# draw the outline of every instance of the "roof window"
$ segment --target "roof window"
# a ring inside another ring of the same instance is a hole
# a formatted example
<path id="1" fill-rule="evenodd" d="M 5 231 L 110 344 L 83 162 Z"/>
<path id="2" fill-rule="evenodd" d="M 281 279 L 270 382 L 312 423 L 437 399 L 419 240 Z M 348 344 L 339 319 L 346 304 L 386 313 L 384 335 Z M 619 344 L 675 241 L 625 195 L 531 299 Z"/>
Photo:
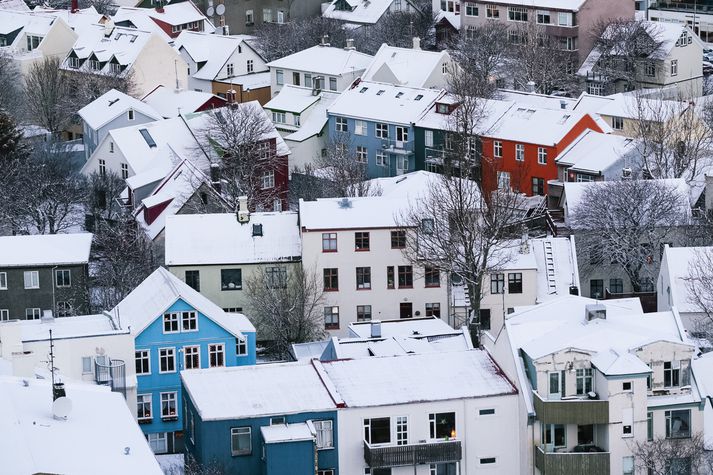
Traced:
<path id="1" fill-rule="evenodd" d="M 139 131 L 149 147 L 153 148 L 157 146 L 154 140 L 147 129 L 144 128 L 139 130 Z"/>

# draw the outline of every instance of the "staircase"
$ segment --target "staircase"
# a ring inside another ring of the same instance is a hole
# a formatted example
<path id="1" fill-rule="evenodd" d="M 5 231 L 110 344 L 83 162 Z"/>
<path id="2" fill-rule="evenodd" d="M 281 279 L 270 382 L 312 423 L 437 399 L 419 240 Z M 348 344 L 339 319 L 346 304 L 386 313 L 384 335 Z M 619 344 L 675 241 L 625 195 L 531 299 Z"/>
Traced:
<path id="1" fill-rule="evenodd" d="M 544 248 L 545 264 L 547 283 L 548 290 L 548 294 L 553 294 L 557 291 L 555 263 L 554 259 L 553 246 L 551 240 L 546 240 L 544 243 Z"/>

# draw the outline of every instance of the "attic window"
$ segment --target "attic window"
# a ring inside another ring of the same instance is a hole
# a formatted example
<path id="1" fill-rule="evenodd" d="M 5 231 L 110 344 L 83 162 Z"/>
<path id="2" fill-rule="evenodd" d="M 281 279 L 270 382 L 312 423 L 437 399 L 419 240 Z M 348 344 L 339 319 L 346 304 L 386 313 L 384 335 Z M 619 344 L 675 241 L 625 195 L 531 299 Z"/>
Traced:
<path id="1" fill-rule="evenodd" d="M 368 89 L 368 87 L 362 87 L 359 92 L 361 93 L 365 93 Z"/>
<path id="2" fill-rule="evenodd" d="M 150 148 L 152 148 L 156 147 L 156 144 L 154 140 L 146 128 L 138 130 Z"/>
<path id="3" fill-rule="evenodd" d="M 263 228 L 262 224 L 253 224 L 252 233 L 252 235 L 253 237 L 258 236 L 263 236 Z"/>
<path id="4" fill-rule="evenodd" d="M 447 104 L 441 103 L 437 103 L 436 106 L 436 113 L 443 114 L 448 114 L 449 112 L 449 107 Z"/>
<path id="5" fill-rule="evenodd" d="M 405 94 L 402 92 L 398 92 L 395 97 L 398 98 L 402 97 Z"/>
<path id="6" fill-rule="evenodd" d="M 420 94 L 415 97 L 415 101 L 420 101 L 423 97 L 424 96 Z"/>
<path id="7" fill-rule="evenodd" d="M 385 91 L 386 90 L 379 90 L 376 95 L 378 96 L 382 95 Z"/>

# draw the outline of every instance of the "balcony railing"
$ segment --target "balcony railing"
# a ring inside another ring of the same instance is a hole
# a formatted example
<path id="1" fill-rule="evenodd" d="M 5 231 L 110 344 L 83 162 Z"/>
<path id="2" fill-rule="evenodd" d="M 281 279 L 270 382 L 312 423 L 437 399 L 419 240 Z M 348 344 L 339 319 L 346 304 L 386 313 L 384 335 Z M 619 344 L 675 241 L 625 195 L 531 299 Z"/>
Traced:
<path id="1" fill-rule="evenodd" d="M 610 456 L 609 452 L 545 452 L 540 446 L 536 450 L 536 456 L 535 465 L 542 475 L 569 475 L 573 474 L 582 475 L 610 475 Z"/>
<path id="2" fill-rule="evenodd" d="M 552 424 L 576 424 L 580 425 L 597 424 L 605 424 L 609 423 L 608 401 L 584 398 L 553 400 L 544 400 L 533 390 L 535 411 L 537 419 L 545 423 Z"/>
<path id="3" fill-rule="evenodd" d="M 390 446 L 372 446 L 364 441 L 364 458 L 367 465 L 373 468 L 382 468 L 402 466 L 408 466 L 420 464 L 441 463 L 461 461 L 462 455 L 461 440 L 448 440 L 446 441 L 437 441 L 425 443 Z"/>
<path id="4" fill-rule="evenodd" d="M 126 398 L 126 388 L 125 365 L 124 360 L 112 359 L 105 356 L 95 357 L 95 381 L 99 384 L 110 386 L 112 391 L 121 393 Z"/>

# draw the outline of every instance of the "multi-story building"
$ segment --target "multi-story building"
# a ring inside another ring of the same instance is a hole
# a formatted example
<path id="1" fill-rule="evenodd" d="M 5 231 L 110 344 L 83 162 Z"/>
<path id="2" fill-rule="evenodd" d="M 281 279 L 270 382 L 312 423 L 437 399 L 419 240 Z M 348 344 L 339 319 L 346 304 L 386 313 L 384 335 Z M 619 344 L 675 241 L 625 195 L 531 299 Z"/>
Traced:
<path id="1" fill-rule="evenodd" d="M 212 24 L 195 5 L 192 1 L 164 3 L 154 8 L 120 6 L 112 17 L 112 19 L 116 25 L 150 31 L 163 35 L 169 41 L 176 38 L 183 31 L 214 33 L 216 29 Z"/>
<path id="2" fill-rule="evenodd" d="M 666 23 L 674 23 L 686 25 L 694 31 L 702 41 L 709 44 L 713 42 L 713 7 L 705 2 L 694 0 L 682 0 L 673 2 L 669 1 L 647 0 L 637 0 L 637 5 L 641 4 L 641 10 L 645 11 L 647 20 Z"/>
<path id="3" fill-rule="evenodd" d="M 256 362 L 255 329 L 243 314 L 227 313 L 163 268 L 159 268 L 148 277 L 109 313 L 118 327 L 129 329 L 135 342 L 135 361 L 137 381 L 137 419 L 155 453 L 182 452 L 184 440 L 183 425 L 183 407 L 180 382 L 180 371 L 190 369 L 252 365 Z"/>
<path id="4" fill-rule="evenodd" d="M 29 235 L 0 237 L 0 321 L 12 319 L 39 319 L 47 309 L 55 316 L 62 317 L 89 313 L 88 264 L 93 235 L 88 233 L 69 234 Z"/>
<path id="5" fill-rule="evenodd" d="M 386 43 L 382 44 L 361 77 L 362 81 L 389 83 L 395 86 L 403 86 L 417 88 L 444 89 L 448 86 L 449 73 L 453 67 L 453 62 L 448 51 L 428 51 L 420 49 L 419 39 L 415 37 L 413 48 L 406 48 L 390 46 Z"/>
<path id="6" fill-rule="evenodd" d="M 197 214 L 175 215 L 166 219 L 165 262 L 172 273 L 226 311 L 241 312 L 248 304 L 247 282 L 265 273 L 277 286 L 286 284 L 288 275 L 298 266 L 301 259 L 301 245 L 297 213 L 293 212 L 245 214 L 248 220 L 239 223 L 234 213 L 222 214 Z M 209 234 L 205 234 L 206 229 L 212 230 Z"/>
<path id="7" fill-rule="evenodd" d="M 554 38 L 564 50 L 572 51 L 581 65 L 595 44 L 595 37 L 592 33 L 598 24 L 615 18 L 634 19 L 634 2 L 614 0 L 577 0 L 569 2 L 553 2 L 549 0 L 478 0 L 471 1 L 441 0 L 441 11 L 460 11 L 462 29 L 466 31 L 470 28 L 482 25 L 489 21 L 495 20 L 505 22 L 509 28 L 519 28 L 529 24 L 542 28 L 546 34 Z"/>
<path id="8" fill-rule="evenodd" d="M 528 459 L 530 473 L 551 474 L 576 472 L 586 474 L 635 473 L 634 446 L 659 439 L 679 439 L 682 444 L 703 431 L 703 408 L 706 402 L 701 397 L 697 375 L 690 361 L 696 357 L 697 349 L 688 338 L 676 310 L 644 314 L 638 299 L 596 301 L 578 296 L 567 296 L 534 306 L 518 309 L 505 320 L 505 334 L 498 339 L 493 355 L 507 375 L 517 383 L 522 400 L 523 421 L 527 414 L 528 425 L 520 432 Z M 668 463 L 687 463 L 684 459 Z"/>
<path id="9" fill-rule="evenodd" d="M 319 199 L 315 201 L 300 201 L 300 220 L 302 243 L 302 261 L 304 266 L 324 281 L 324 327 L 334 335 L 345 335 L 349 323 L 358 321 L 447 315 L 447 278 L 438 269 L 420 266 L 405 256 L 407 232 L 399 222 L 399 216 L 410 208 L 411 201 L 430 186 L 436 186 L 437 175 L 421 171 L 396 179 L 377 180 L 383 195 L 368 197 Z"/>
<path id="10" fill-rule="evenodd" d="M 364 0 L 358 1 L 336 0 L 332 0 L 322 12 L 323 17 L 343 22 L 346 29 L 366 28 L 373 27 L 390 14 L 399 12 L 424 15 L 417 3 L 410 0 Z"/>

